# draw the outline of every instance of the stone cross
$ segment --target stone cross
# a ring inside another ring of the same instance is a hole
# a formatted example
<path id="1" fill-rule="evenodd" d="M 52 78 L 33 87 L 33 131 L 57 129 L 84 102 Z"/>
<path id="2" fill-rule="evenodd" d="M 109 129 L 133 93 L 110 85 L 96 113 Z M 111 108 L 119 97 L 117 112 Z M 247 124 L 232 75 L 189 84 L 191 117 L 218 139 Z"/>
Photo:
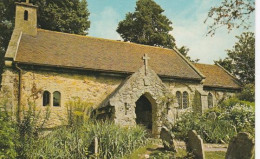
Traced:
<path id="1" fill-rule="evenodd" d="M 143 58 L 145 67 L 145 76 L 147 73 L 148 60 L 150 59 L 150 56 L 149 58 L 147 54 L 144 54 Z"/>
<path id="2" fill-rule="evenodd" d="M 26 3 L 30 3 L 29 0 L 26 0 Z"/>

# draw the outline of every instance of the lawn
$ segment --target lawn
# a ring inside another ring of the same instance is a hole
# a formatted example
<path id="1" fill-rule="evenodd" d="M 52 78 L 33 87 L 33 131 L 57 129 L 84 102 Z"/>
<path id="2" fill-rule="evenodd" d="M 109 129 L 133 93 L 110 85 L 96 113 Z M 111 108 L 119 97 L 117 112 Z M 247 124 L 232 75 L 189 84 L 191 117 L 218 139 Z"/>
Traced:
<path id="1" fill-rule="evenodd" d="M 144 147 L 142 147 L 136 150 L 131 154 L 124 157 L 124 159 L 145 159 L 149 154 L 149 158 L 152 159 L 162 159 L 160 158 L 166 159 L 170 159 L 174 158 L 179 159 L 183 159 L 187 157 L 187 153 L 185 149 L 178 149 L 178 151 L 175 155 L 173 152 L 164 150 L 162 147 L 155 144 L 150 143 Z M 209 152 L 205 152 L 205 155 L 206 159 L 224 159 L 225 157 L 225 153 L 227 152 L 219 151 L 207 151 Z"/>

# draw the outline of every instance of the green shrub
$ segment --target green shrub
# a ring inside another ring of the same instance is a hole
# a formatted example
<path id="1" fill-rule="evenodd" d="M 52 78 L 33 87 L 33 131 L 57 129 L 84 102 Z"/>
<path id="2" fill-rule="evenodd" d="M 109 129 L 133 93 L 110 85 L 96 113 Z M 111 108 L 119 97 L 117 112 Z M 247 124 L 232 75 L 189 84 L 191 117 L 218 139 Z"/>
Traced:
<path id="1" fill-rule="evenodd" d="M 6 99 L 2 99 L 0 102 L 0 158 L 7 159 L 7 158 L 9 159 L 16 158 L 17 154 L 16 152 L 15 145 L 17 141 L 17 137 L 14 125 L 14 123 L 11 118 L 10 113 L 12 113 L 7 110 L 7 101 Z"/>
<path id="2" fill-rule="evenodd" d="M 221 106 L 212 108 L 201 114 L 190 112 L 184 113 L 180 119 L 176 123 L 172 130 L 176 137 L 185 141 L 189 130 L 196 130 L 206 142 L 215 143 L 227 142 L 235 135 L 239 132 L 245 131 L 250 133 L 250 134 L 254 135 L 255 128 L 255 118 L 254 103 L 239 100 L 236 98 L 231 98 L 221 103 Z M 216 119 L 209 119 L 208 117 L 213 111 L 216 115 Z"/>

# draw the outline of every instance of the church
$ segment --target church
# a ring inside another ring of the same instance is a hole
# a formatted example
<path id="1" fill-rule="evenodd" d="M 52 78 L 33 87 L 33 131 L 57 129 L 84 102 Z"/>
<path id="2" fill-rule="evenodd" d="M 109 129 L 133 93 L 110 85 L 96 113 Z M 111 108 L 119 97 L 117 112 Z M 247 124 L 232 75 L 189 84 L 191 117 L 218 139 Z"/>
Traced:
<path id="1" fill-rule="evenodd" d="M 71 34 L 41 29 L 37 28 L 37 7 L 30 3 L 22 2 L 16 4 L 16 8 L 15 27 L 5 55 L 5 68 L 2 76 L 1 91 L 9 95 L 7 97 L 12 110 L 20 110 L 33 101 L 38 110 L 43 110 L 49 105 L 51 114 L 48 126 L 53 126 L 62 124 L 62 120 L 66 115 L 68 102 L 76 98 L 92 103 L 94 109 L 94 113 L 97 118 L 110 120 L 125 126 L 129 126 L 137 124 L 141 124 L 151 131 L 153 135 L 158 136 L 163 123 L 163 117 L 173 123 L 183 112 L 190 111 L 196 111 L 200 113 L 215 106 L 221 101 L 233 95 L 241 90 L 241 85 L 238 80 L 227 71 L 219 65 L 215 65 L 192 63 L 183 56 L 175 49 L 169 49 L 113 40 Z"/>

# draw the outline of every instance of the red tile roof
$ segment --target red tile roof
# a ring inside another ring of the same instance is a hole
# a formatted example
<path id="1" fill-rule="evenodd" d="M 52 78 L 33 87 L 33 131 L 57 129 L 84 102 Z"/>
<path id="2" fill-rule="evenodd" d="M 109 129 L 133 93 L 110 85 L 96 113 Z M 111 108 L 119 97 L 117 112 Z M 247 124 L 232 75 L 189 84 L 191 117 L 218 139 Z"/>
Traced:
<path id="1" fill-rule="evenodd" d="M 15 61 L 18 62 L 23 63 L 54 66 L 61 67 L 76 68 L 107 71 L 131 73 L 136 72 L 143 64 L 142 56 L 147 53 L 150 58 L 148 66 L 152 68 L 158 75 L 171 77 L 174 78 L 190 79 L 201 80 L 202 78 L 200 74 L 191 66 L 177 53 L 174 50 L 125 42 L 104 39 L 57 32 L 38 29 L 38 35 L 35 37 L 27 35 L 22 35 Z"/>
<path id="2" fill-rule="evenodd" d="M 232 76 L 225 70 L 219 66 L 215 65 L 205 64 L 194 63 L 194 66 L 198 68 L 202 74 L 206 76 L 206 78 L 203 85 L 205 86 L 212 87 L 225 88 L 240 89 L 241 87 L 240 83 L 239 82 L 236 78 Z"/>

